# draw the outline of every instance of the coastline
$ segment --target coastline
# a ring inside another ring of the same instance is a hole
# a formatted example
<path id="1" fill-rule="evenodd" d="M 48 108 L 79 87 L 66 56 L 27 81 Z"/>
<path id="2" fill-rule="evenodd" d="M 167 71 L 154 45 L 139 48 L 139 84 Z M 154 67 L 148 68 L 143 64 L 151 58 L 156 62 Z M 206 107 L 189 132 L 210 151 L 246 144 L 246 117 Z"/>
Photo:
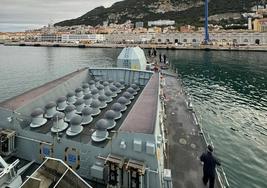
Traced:
<path id="1" fill-rule="evenodd" d="M 125 44 L 105 43 L 85 44 L 63 43 L 41 42 L 6 42 L 8 43 L 3 43 L 3 45 L 8 46 L 24 46 L 45 47 L 60 47 L 81 48 L 123 48 L 126 46 L 135 46 L 137 45 L 144 49 L 148 49 L 153 48 L 169 50 L 194 50 L 215 51 L 242 51 L 261 52 L 267 52 L 267 45 L 240 46 L 236 47 L 232 46 L 222 46 L 206 45 L 194 46 L 190 45 L 182 46 L 177 46 L 173 44 Z"/>

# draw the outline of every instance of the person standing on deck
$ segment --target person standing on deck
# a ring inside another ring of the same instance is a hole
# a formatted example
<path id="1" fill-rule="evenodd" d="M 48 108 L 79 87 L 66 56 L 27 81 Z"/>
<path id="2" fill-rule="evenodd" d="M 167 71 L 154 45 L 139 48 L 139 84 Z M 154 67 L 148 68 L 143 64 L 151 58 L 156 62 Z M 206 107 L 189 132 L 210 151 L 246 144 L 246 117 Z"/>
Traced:
<path id="1" fill-rule="evenodd" d="M 213 147 L 210 145 L 208 145 L 207 150 L 207 152 L 205 152 L 201 155 L 200 160 L 204 163 L 203 170 L 203 178 L 202 178 L 204 185 L 208 185 L 207 184 L 209 180 L 209 188 L 214 188 L 215 179 L 216 173 L 216 168 L 217 164 L 219 167 L 221 164 L 218 159 L 214 156 L 213 157 L 212 151 L 213 153 Z"/>
<path id="2" fill-rule="evenodd" d="M 163 58 L 163 63 L 166 64 L 166 61 L 167 57 L 164 53 Z"/>

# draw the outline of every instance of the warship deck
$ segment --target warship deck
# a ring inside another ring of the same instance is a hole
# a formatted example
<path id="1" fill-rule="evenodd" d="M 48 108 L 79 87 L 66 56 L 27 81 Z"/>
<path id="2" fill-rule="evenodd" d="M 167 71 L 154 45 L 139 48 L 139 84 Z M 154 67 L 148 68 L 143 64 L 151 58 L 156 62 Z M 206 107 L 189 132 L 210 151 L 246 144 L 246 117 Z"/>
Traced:
<path id="1" fill-rule="evenodd" d="M 186 188 L 202 188 L 207 187 L 202 184 L 202 165 L 199 158 L 203 151 L 205 151 L 206 145 L 204 141 L 203 137 L 200 133 L 200 128 L 195 124 L 192 112 L 189 111 L 185 102 L 185 96 L 182 91 L 181 83 L 176 77 L 172 76 L 165 76 L 165 83 L 164 92 L 166 99 L 165 107 L 166 111 L 166 115 L 165 124 L 168 142 L 167 150 L 167 154 L 166 167 L 172 170 L 172 175 L 173 187 Z M 220 186 L 217 180 L 214 186 L 220 188 Z"/>

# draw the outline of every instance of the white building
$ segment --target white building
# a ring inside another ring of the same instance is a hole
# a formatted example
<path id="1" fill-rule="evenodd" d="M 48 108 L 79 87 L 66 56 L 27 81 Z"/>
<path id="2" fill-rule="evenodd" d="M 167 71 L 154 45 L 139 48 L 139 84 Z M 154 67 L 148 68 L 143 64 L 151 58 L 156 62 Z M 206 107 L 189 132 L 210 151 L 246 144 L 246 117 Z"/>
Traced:
<path id="1" fill-rule="evenodd" d="M 171 25 L 175 25 L 175 21 L 173 20 L 159 20 L 155 21 L 148 21 L 148 25 L 149 27 L 152 26 L 156 26 Z"/>
<path id="2" fill-rule="evenodd" d="M 61 37 L 60 35 L 52 34 L 43 34 L 39 36 L 37 36 L 37 41 L 40 42 L 61 42 Z"/>
<path id="3" fill-rule="evenodd" d="M 135 24 L 135 28 L 143 28 L 144 26 L 144 22 L 136 22 Z"/>
<path id="4" fill-rule="evenodd" d="M 248 17 L 248 30 L 252 30 L 252 18 L 250 17 Z"/>
<path id="5" fill-rule="evenodd" d="M 101 42 L 105 40 L 105 39 L 104 35 L 100 34 L 63 34 L 62 37 L 62 42 L 75 42 L 86 41 L 95 42 L 93 43 L 97 42 Z"/>

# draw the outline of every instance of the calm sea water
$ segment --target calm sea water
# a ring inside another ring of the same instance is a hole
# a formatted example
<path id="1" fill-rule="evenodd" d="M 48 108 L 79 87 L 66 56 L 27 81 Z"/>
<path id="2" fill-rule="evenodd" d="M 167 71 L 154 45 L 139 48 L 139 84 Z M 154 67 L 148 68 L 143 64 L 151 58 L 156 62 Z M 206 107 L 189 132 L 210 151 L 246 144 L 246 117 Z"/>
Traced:
<path id="1" fill-rule="evenodd" d="M 267 188 L 267 67 L 267 53 L 223 52 L 181 51 L 161 51 L 166 54 L 178 69 L 182 76 L 185 89 L 189 92 L 193 99 L 194 108 L 206 133 L 209 133 L 215 147 L 216 153 L 222 161 L 224 167 L 231 186 L 235 188 Z M 22 47 L 14 47 L 0 46 L 0 101 L 4 100 L 71 72 L 80 68 L 101 66 L 99 67 L 113 66 L 121 49 L 89 49 L 67 48 Z"/>
<path id="2" fill-rule="evenodd" d="M 194 108 L 199 118 L 205 132 L 209 134 L 214 145 L 216 153 L 221 160 L 231 186 L 235 188 L 267 188 L 267 53 L 237 52 L 213 52 L 191 51 L 166 52 L 170 60 L 177 68 L 182 77 L 185 90 L 189 92 L 193 99 Z"/>

